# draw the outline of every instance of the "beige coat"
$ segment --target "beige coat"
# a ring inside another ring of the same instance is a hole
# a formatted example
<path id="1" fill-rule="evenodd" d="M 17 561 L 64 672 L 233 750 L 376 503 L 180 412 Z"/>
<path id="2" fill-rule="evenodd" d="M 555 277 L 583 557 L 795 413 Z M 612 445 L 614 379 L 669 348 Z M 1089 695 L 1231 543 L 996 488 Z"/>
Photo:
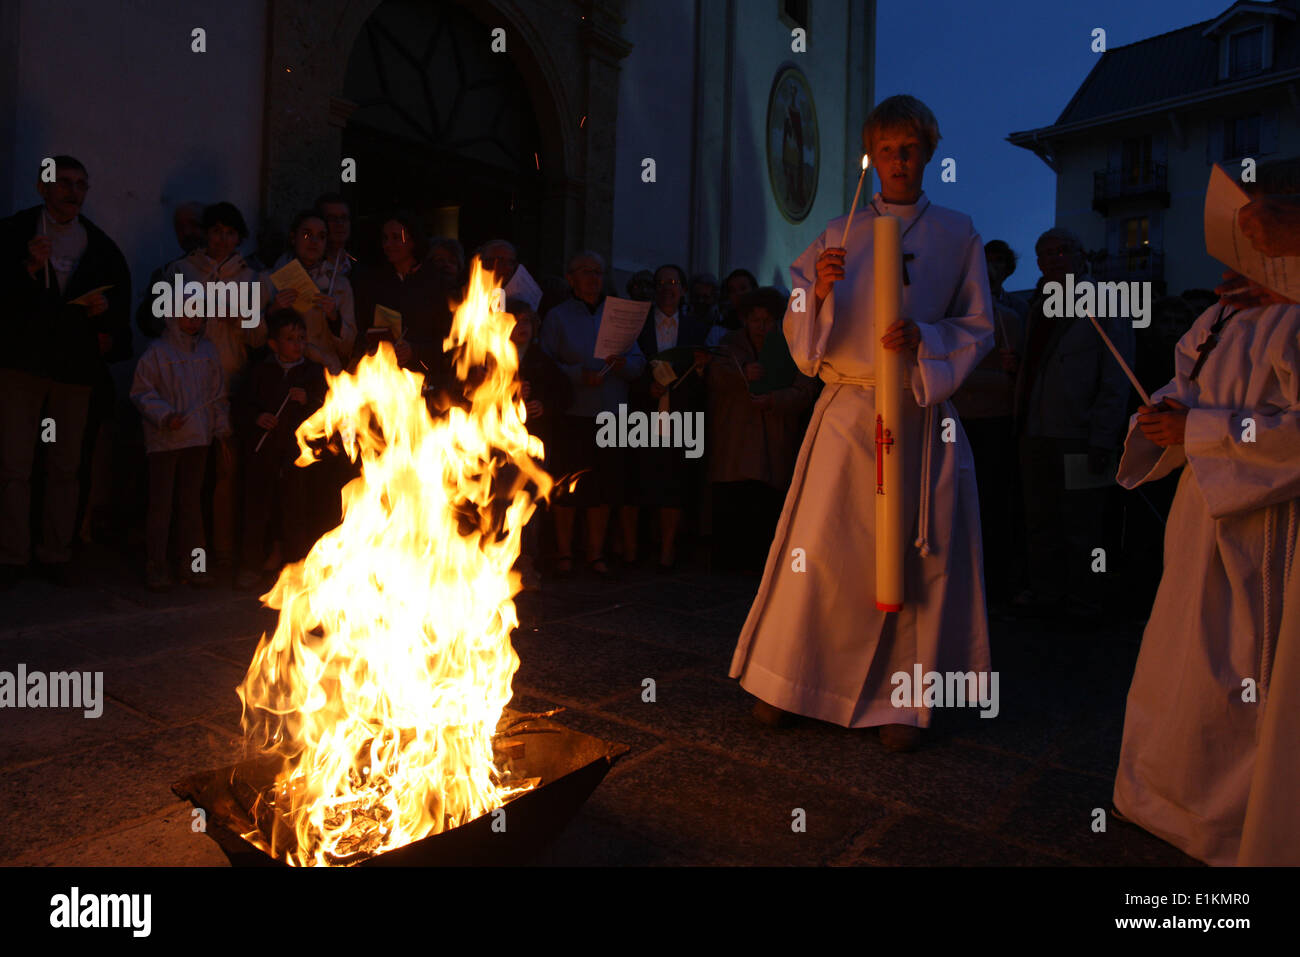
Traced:
<path id="1" fill-rule="evenodd" d="M 708 407 L 709 482 L 759 481 L 783 491 L 788 487 L 802 435 L 801 416 L 814 400 L 818 390 L 817 380 L 800 373 L 791 386 L 772 392 L 773 408 L 767 412 L 755 409 L 747 383 L 739 369 L 758 358 L 744 329 L 731 331 L 720 343 L 736 361 L 735 365 L 718 356 L 710 365 Z M 784 335 L 778 325 L 770 335 Z"/>

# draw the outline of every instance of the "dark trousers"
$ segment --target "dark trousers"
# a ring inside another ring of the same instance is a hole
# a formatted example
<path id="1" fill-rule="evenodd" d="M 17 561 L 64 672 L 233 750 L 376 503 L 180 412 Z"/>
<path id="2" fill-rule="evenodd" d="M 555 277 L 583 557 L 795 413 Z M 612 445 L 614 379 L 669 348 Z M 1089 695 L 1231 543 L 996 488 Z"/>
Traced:
<path id="1" fill-rule="evenodd" d="M 251 445 L 245 450 L 243 503 L 242 568 L 259 572 L 266 559 L 271 541 L 281 542 L 281 557 L 286 562 L 297 561 L 304 557 L 322 530 L 319 517 L 323 478 L 330 465 L 328 460 L 303 468 L 293 465 L 283 450 L 270 442 L 259 452 L 254 453 Z"/>
<path id="2" fill-rule="evenodd" d="M 176 540 L 182 565 L 186 572 L 191 570 L 195 548 L 205 548 L 200 496 L 208 451 L 208 446 L 196 446 L 183 449 L 149 453 L 149 500 L 146 524 L 146 550 L 148 564 L 162 569 L 167 563 L 168 534 L 174 509 L 177 523 Z"/>
<path id="3" fill-rule="evenodd" d="M 1044 601 L 1062 600 L 1068 596 L 1094 601 L 1098 598 L 1104 576 L 1093 572 L 1093 549 L 1111 545 L 1110 536 L 1103 522 L 1107 489 L 1065 490 L 1064 454 L 1087 453 L 1087 442 L 1022 436 L 1020 445 L 1026 537 L 1025 584 Z M 1117 556 L 1108 556 L 1107 571 Z"/>
<path id="4" fill-rule="evenodd" d="M 1023 516 L 1019 505 L 1020 469 L 1011 416 L 981 418 L 962 418 L 962 426 L 969 441 L 976 469 L 987 597 L 990 602 L 1006 602 L 1014 596 L 1012 591 L 1021 574 L 1015 558 L 1023 546 Z"/>
<path id="5" fill-rule="evenodd" d="M 36 549 L 37 560 L 46 564 L 71 561 L 78 497 L 78 472 L 92 387 L 62 383 L 10 369 L 0 369 L 0 564 L 26 565 L 31 558 L 31 495 L 37 443 L 53 430 L 52 439 L 44 444 L 45 477 L 41 538 Z"/>
<path id="6" fill-rule="evenodd" d="M 749 480 L 736 482 L 721 482 L 712 484 L 713 532 L 713 550 L 717 567 L 725 570 L 759 572 L 764 568 L 784 502 L 784 492 L 762 482 Z"/>

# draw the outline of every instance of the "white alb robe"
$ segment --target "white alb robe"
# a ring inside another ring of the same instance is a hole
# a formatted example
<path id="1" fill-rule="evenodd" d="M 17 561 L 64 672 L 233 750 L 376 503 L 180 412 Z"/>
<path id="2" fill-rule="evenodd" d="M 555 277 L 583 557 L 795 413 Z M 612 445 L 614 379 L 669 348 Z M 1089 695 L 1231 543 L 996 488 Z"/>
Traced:
<path id="1" fill-rule="evenodd" d="M 878 611 L 875 602 L 875 469 L 873 231 L 876 214 L 870 204 L 856 214 L 846 245 L 845 274 L 814 317 L 817 255 L 840 240 L 845 218 L 836 219 L 791 267 L 792 289 L 806 293 L 806 311 L 787 310 L 783 327 L 798 369 L 825 382 L 806 434 L 759 589 L 738 641 L 730 672 L 751 693 L 778 708 L 849 727 L 895 724 L 930 725 L 928 708 L 895 708 L 890 701 L 896 672 L 989 670 L 989 658 L 975 472 L 969 445 L 949 399 L 994 344 L 993 311 L 982 244 L 967 215 L 939 207 L 885 205 L 877 193 L 874 202 L 882 213 L 903 218 L 903 253 L 912 253 L 900 314 L 918 324 L 922 340 L 916 358 L 908 356 L 902 434 L 905 481 L 904 609 L 896 614 Z M 947 417 L 955 433 L 953 443 L 940 440 Z M 920 536 L 928 540 L 929 555 L 910 544 Z M 805 571 L 797 571 L 794 549 L 802 549 Z"/>
<path id="2" fill-rule="evenodd" d="M 1262 863 L 1300 865 L 1300 659 L 1300 583 L 1294 565 L 1300 499 L 1300 307 L 1273 306 L 1241 311 L 1229 320 L 1195 383 L 1188 380 L 1200 345 L 1220 311 L 1217 304 L 1200 316 L 1176 348 L 1176 378 L 1151 396 L 1153 403 L 1168 395 L 1189 406 L 1183 445 L 1162 450 L 1143 435 L 1133 418 L 1117 478 L 1127 489 L 1184 467 L 1167 522 L 1162 579 L 1144 636 L 1128 698 L 1114 801 L 1120 812 L 1150 832 L 1209 864 Z M 1257 684 L 1257 701 L 1243 701 L 1243 680 Z M 1253 442 L 1243 419 L 1254 419 Z"/>

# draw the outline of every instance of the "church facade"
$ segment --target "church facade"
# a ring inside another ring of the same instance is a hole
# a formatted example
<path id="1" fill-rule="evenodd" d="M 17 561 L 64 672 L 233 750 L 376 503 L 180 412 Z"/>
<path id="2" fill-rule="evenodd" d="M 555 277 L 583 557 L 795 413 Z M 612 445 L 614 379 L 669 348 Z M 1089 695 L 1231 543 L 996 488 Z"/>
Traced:
<path id="1" fill-rule="evenodd" d="M 119 241 L 138 283 L 174 252 L 170 211 L 184 201 L 234 201 L 255 231 L 282 232 L 293 213 L 325 190 L 339 190 L 354 203 L 354 242 L 364 252 L 384 210 L 411 207 L 435 235 L 457 236 L 470 249 L 493 235 L 515 239 L 524 261 L 543 273 L 558 273 L 571 251 L 590 247 L 607 256 L 616 280 L 667 260 L 720 275 L 740 265 L 784 286 L 790 262 L 851 199 L 861 156 L 859 131 L 873 100 L 875 3 L 849 0 L 327 0 L 229 0 L 220 6 L 153 3 L 121 5 L 15 0 L 0 13 L 1 181 L 9 183 L 8 209 L 33 205 L 40 158 L 70 152 L 88 165 L 91 184 L 85 212 Z"/>

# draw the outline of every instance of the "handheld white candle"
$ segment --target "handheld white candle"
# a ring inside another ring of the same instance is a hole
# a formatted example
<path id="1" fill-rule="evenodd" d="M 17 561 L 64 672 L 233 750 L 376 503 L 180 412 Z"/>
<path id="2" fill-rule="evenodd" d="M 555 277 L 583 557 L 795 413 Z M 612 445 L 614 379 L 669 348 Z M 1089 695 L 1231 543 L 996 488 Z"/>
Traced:
<path id="1" fill-rule="evenodd" d="M 1144 405 L 1151 406 L 1151 400 L 1132 370 L 1094 317 L 1088 312 L 1087 317 L 1114 357 L 1143 401 Z"/>
<path id="2" fill-rule="evenodd" d="M 850 210 L 849 218 L 844 229 L 841 241 L 840 246 L 844 247 L 858 203 L 864 179 L 869 166 L 869 154 L 864 154 L 862 160 L 862 169 Z"/>

